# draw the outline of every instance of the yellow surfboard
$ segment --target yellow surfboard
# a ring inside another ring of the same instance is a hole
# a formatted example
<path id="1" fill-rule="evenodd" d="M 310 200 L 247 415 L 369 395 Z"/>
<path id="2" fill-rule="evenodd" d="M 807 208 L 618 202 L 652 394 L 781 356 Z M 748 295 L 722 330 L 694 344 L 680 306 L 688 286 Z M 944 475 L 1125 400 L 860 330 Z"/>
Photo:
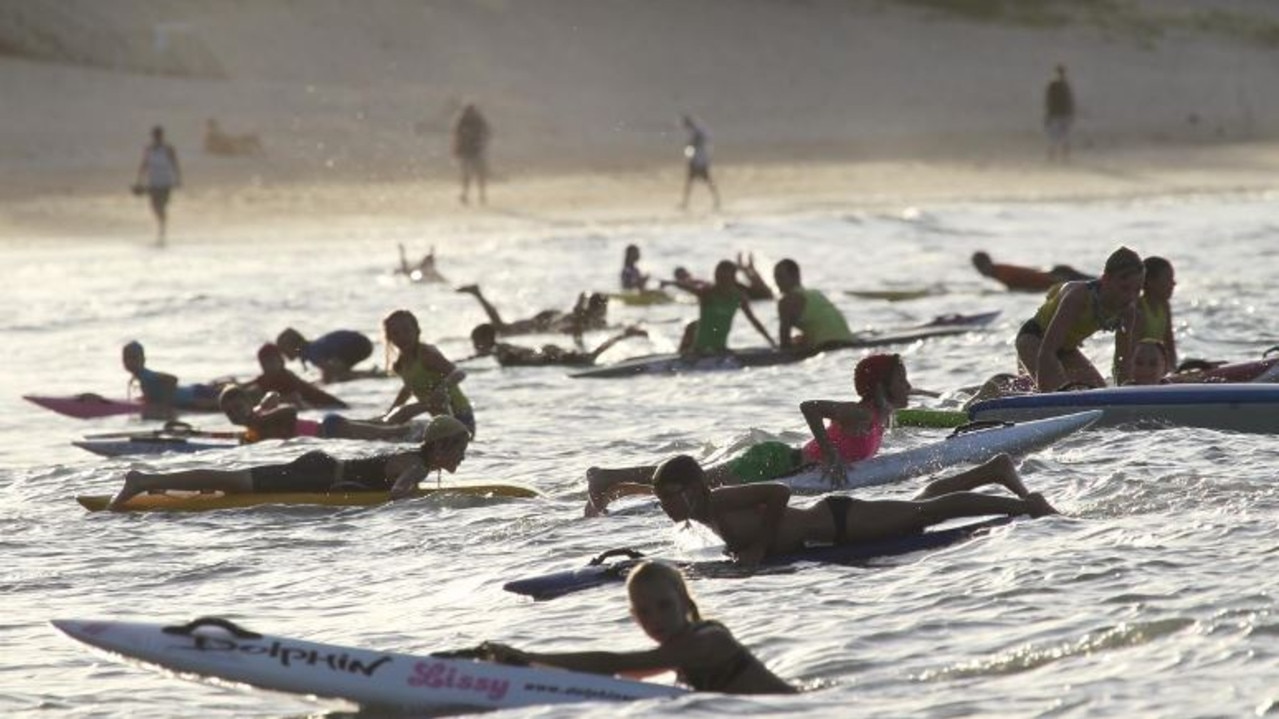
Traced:
<path id="1" fill-rule="evenodd" d="M 361 492 L 303 493 L 254 493 L 182 492 L 146 493 L 132 497 L 119 511 L 200 511 L 251 507 L 270 504 L 289 505 L 351 506 L 372 506 L 390 501 L 389 493 L 382 491 Z M 532 498 L 544 496 L 537 490 L 524 485 L 499 483 L 460 482 L 437 485 L 426 484 L 416 489 L 413 498 L 441 494 L 457 494 L 479 497 L 506 498 Z M 111 499 L 111 495 L 79 495 L 75 499 L 89 511 L 103 511 Z"/>

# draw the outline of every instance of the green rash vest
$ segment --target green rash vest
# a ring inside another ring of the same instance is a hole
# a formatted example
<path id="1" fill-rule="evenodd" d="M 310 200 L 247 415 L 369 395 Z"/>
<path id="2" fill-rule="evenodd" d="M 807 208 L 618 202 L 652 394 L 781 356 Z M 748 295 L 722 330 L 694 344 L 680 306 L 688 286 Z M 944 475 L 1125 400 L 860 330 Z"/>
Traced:
<path id="1" fill-rule="evenodd" d="M 806 289 L 801 291 L 804 302 L 803 310 L 795 325 L 803 334 L 808 346 L 815 348 L 834 342 L 847 342 L 852 340 L 853 336 L 844 316 L 829 300 L 823 293 L 817 290 Z"/>
<path id="2" fill-rule="evenodd" d="M 426 401 L 435 389 L 445 379 L 445 375 L 437 371 L 431 370 L 423 366 L 420 358 L 416 357 L 406 367 L 397 361 L 394 371 L 402 378 L 404 383 L 418 400 Z M 448 390 L 452 412 L 459 413 L 470 411 L 471 407 L 469 400 L 457 384 L 452 384 Z"/>
<path id="3" fill-rule="evenodd" d="M 1115 331 L 1119 325 L 1119 315 L 1102 316 L 1098 281 L 1094 280 L 1087 282 L 1086 308 L 1067 331 L 1061 349 L 1078 349 L 1085 339 L 1099 331 Z M 1074 283 L 1062 283 L 1050 289 L 1043 304 L 1036 313 L 1035 319 L 1042 331 L 1046 332 L 1059 307 L 1064 289 Z"/>
<path id="4" fill-rule="evenodd" d="M 735 314 L 740 304 L 740 299 L 735 293 L 726 295 L 713 292 L 701 300 L 698 326 L 693 345 L 693 351 L 698 354 L 708 354 L 721 353 L 727 350 L 727 340 Z"/>
<path id="5" fill-rule="evenodd" d="M 1166 307 L 1152 307 L 1144 297 L 1139 300 L 1142 321 L 1141 332 L 1137 340 L 1148 339 L 1163 341 L 1166 335 L 1169 319 Z"/>

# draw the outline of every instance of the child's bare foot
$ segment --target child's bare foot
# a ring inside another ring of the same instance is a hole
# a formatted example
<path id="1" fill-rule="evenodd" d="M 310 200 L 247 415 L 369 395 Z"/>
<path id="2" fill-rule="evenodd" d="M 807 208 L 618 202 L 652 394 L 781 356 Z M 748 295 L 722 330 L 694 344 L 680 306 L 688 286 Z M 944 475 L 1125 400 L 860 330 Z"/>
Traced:
<path id="1" fill-rule="evenodd" d="M 1018 497 L 1025 498 L 1031 494 L 1022 481 L 1015 464 L 1009 455 L 1001 453 L 987 462 L 982 469 L 989 473 L 993 480 L 1004 486 Z"/>
<path id="2" fill-rule="evenodd" d="M 588 488 L 588 496 L 584 511 L 584 517 L 597 517 L 606 513 L 607 497 L 603 491 L 598 487 L 600 467 L 589 467 L 586 473 Z"/>
<path id="3" fill-rule="evenodd" d="M 143 488 L 140 485 L 142 475 L 134 469 L 125 474 L 125 480 L 124 484 L 117 494 L 108 502 L 106 509 L 113 511 L 118 511 L 133 497 L 143 492 Z"/>
<path id="4" fill-rule="evenodd" d="M 1057 510 L 1049 504 L 1042 494 L 1035 492 L 1027 495 L 1024 499 L 1027 505 L 1029 516 L 1035 518 L 1050 515 L 1060 514 Z"/>

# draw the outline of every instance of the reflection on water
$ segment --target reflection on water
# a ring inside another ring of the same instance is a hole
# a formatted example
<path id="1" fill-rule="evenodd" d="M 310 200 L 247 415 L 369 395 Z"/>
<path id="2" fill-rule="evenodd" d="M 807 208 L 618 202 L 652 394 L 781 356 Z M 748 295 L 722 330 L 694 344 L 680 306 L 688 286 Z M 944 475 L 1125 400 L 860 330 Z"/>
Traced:
<path id="1" fill-rule="evenodd" d="M 0 377 L 0 500 L 8 651 L 0 662 L 0 705 L 6 714 L 169 716 L 196 708 L 207 716 L 289 716 L 308 710 L 302 699 L 193 685 L 94 657 L 51 633 L 49 618 L 111 616 L 167 621 L 222 614 L 259 631 L 389 650 L 423 652 L 494 639 L 551 649 L 644 647 L 617 587 L 532 605 L 500 590 L 507 579 L 574 566 L 604 549 L 630 545 L 665 555 L 711 551 L 648 509 L 588 522 L 580 519 L 585 467 L 649 463 L 679 451 L 708 457 L 759 430 L 793 438 L 803 431 L 799 400 L 849 396 L 855 351 L 824 355 L 797 365 L 702 375 L 585 382 L 554 369 L 502 369 L 477 361 L 465 383 L 482 428 L 460 478 L 531 483 L 551 495 L 546 500 L 487 502 L 427 499 L 373 509 L 267 508 L 192 515 L 89 516 L 72 501 L 73 494 L 113 492 L 126 468 L 238 467 L 293 457 L 316 445 L 305 439 L 206 455 L 102 461 L 67 444 L 82 434 L 144 426 L 122 417 L 82 423 L 20 401 L 21 393 L 124 392 L 119 346 L 134 338 L 146 344 L 150 366 L 191 380 L 255 374 L 255 348 L 289 325 L 314 334 L 341 326 L 377 335 L 381 316 L 400 306 L 418 313 L 426 337 L 453 358 L 469 355 L 468 331 L 484 318 L 473 299 L 442 285 L 412 285 L 394 276 L 397 243 L 436 245 L 440 271 L 458 284 L 477 280 L 498 307 L 514 316 L 570 307 L 580 290 L 613 290 L 626 243 L 642 246 L 646 270 L 664 277 L 678 264 L 708 277 L 716 260 L 750 250 L 763 270 L 785 256 L 799 261 L 807 286 L 825 290 L 858 328 L 910 326 L 944 313 L 1003 310 L 992 331 L 900 347 L 916 385 L 943 393 L 1013 367 L 1011 338 L 1038 298 L 1000 292 L 972 271 L 967 257 L 982 248 L 1001 261 L 1096 268 L 1118 243 L 1173 260 L 1179 283 L 1174 301 L 1182 356 L 1250 360 L 1279 339 L 1272 273 L 1272 208 L 1250 198 L 1183 198 L 1174 202 L 934 207 L 903 214 L 766 218 L 659 228 L 550 226 L 512 234 L 423 238 L 406 226 L 280 232 L 167 249 L 90 245 L 6 248 L 0 276 L 11 298 L 1 322 L 10 369 Z M 1026 482 L 1047 494 L 1067 516 L 1022 523 L 966 545 L 857 568 L 809 566 L 794 572 L 694 582 L 699 600 L 784 677 L 824 688 L 801 696 L 753 700 L 699 697 L 637 706 L 641 714 L 665 715 L 691 708 L 787 715 L 803 710 L 901 716 L 1016 716 L 1060 712 L 1098 716 L 1240 714 L 1273 705 L 1275 581 L 1266 566 L 1278 500 L 1272 478 L 1279 454 L 1269 437 L 1170 428 L 1159 432 L 1100 431 L 1070 438 L 1025 463 Z M 610 308 L 616 324 L 646 323 L 651 337 L 621 343 L 604 360 L 672 349 L 691 304 Z M 337 387 L 357 417 L 389 407 L 394 381 L 364 380 Z M 944 286 L 946 291 L 901 303 L 859 299 L 842 290 Z M 898 429 L 886 446 L 910 447 L 938 437 L 937 431 Z M 532 710 L 539 716 L 604 715 L 597 706 Z M 906 496 L 913 485 L 867 490 L 866 496 Z M 759 338 L 740 320 L 732 339 L 745 346 Z M 330 444 L 340 455 L 373 452 L 357 442 Z M 775 311 L 765 302 L 756 311 L 775 333 Z M 1097 339 L 1086 350 L 1103 361 L 1108 342 Z"/>

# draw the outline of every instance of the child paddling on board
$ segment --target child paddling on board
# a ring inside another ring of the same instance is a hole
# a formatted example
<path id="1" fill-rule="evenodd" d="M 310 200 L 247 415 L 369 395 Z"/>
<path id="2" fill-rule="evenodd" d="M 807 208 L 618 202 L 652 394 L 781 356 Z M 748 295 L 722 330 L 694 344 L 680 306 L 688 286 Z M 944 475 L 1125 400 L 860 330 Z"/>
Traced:
<path id="1" fill-rule="evenodd" d="M 1023 370 L 1035 381 L 1038 392 L 1052 392 L 1068 386 L 1104 387 L 1106 383 L 1097 369 L 1081 352 L 1080 346 L 1085 339 L 1102 330 L 1115 332 L 1114 364 L 1117 384 L 1124 384 L 1130 379 L 1132 371 L 1132 351 L 1137 324 L 1136 303 L 1144 282 L 1144 268 L 1141 258 L 1131 249 L 1121 246 L 1108 257 L 1102 277 L 1098 280 L 1063 283 L 1050 290 L 1045 301 L 1033 317 L 1021 326 L 1015 342 L 1018 359 Z"/>
<path id="2" fill-rule="evenodd" d="M 971 262 L 980 274 L 998 281 L 1011 291 L 1032 292 L 1045 291 L 1058 284 L 1070 281 L 1084 281 L 1096 279 L 1067 265 L 1057 265 L 1047 271 L 1021 266 L 994 262 L 986 252 L 978 251 L 972 255 Z"/>
<path id="3" fill-rule="evenodd" d="M 580 341 L 581 334 L 588 331 L 608 328 L 607 318 L 608 297 L 600 293 L 580 293 L 573 308 L 566 312 L 555 310 L 543 310 L 531 317 L 507 322 L 484 295 L 477 284 L 459 286 L 455 292 L 473 295 L 479 303 L 499 336 L 539 333 L 562 333 L 574 335 Z"/>
<path id="4" fill-rule="evenodd" d="M 277 393 L 269 392 L 256 406 L 243 388 L 234 385 L 224 388 L 219 397 L 219 407 L 232 423 L 246 428 L 240 440 L 246 444 L 268 439 L 287 439 L 303 436 L 331 439 L 339 438 L 367 440 L 408 442 L 416 441 L 423 428 L 421 424 L 393 424 L 383 421 L 366 421 L 349 419 L 334 413 L 327 414 L 321 422 L 298 418 L 298 407 L 283 402 Z"/>
<path id="5" fill-rule="evenodd" d="M 680 347 L 681 354 L 696 355 L 712 355 L 728 353 L 727 341 L 734 317 L 739 308 L 772 348 L 777 346 L 766 329 L 751 310 L 749 297 L 736 280 L 737 266 L 730 260 L 722 260 L 715 267 L 713 284 L 707 285 L 689 280 L 678 280 L 669 283 L 697 297 L 699 305 L 699 319 L 686 328 L 685 338 Z"/>
<path id="6" fill-rule="evenodd" d="M 259 349 L 257 355 L 262 374 L 245 386 L 249 391 L 263 397 L 268 393 L 275 392 L 287 403 L 303 408 L 324 409 L 340 409 L 349 407 L 344 401 L 303 379 L 286 367 L 285 355 L 278 346 L 272 343 L 265 343 Z"/>
<path id="7" fill-rule="evenodd" d="M 150 419 L 167 419 L 173 417 L 177 409 L 216 411 L 218 394 L 223 385 L 218 383 L 180 385 L 176 376 L 146 368 L 146 358 L 143 346 L 138 341 L 131 341 L 122 348 L 122 365 L 131 376 L 130 389 L 136 381 L 144 399 L 143 417 Z"/>
<path id="8" fill-rule="evenodd" d="M 694 690 L 734 694 L 778 694 L 795 693 L 796 689 L 777 676 L 736 639 L 724 624 L 703 618 L 679 570 L 664 563 L 645 561 L 637 565 L 628 575 L 627 588 L 632 618 L 658 646 L 652 649 L 625 652 L 607 651 L 560 652 L 549 653 L 523 651 L 500 643 L 487 642 L 479 648 L 490 660 L 521 665 L 540 665 L 590 673 L 636 677 L 675 671 L 678 682 Z"/>
<path id="9" fill-rule="evenodd" d="M 451 415 L 463 423 L 474 436 L 476 425 L 471 403 L 458 384 L 466 378 L 466 373 L 445 357 L 435 346 L 422 342 L 420 328 L 416 317 L 407 310 L 400 309 L 389 313 L 382 322 L 387 342 L 388 358 L 387 366 L 405 383 L 383 418 L 389 422 L 396 423 L 411 415 L 419 413 L 423 407 L 434 416 Z M 398 355 L 392 363 L 389 354 L 392 347 Z M 412 397 L 417 402 L 408 402 Z"/>
<path id="10" fill-rule="evenodd" d="M 628 327 L 625 331 L 606 340 L 591 351 L 569 350 L 554 344 L 546 344 L 535 348 L 497 341 L 496 330 L 488 323 L 476 326 L 470 335 L 476 355 L 460 360 L 465 361 L 493 355 L 501 366 L 550 366 L 554 365 L 580 367 L 594 365 L 599 356 L 623 340 L 632 337 L 647 337 L 647 331 L 637 326 Z"/>
<path id="11" fill-rule="evenodd" d="M 842 486 L 848 465 L 876 455 L 895 410 L 905 407 L 912 389 L 899 354 L 875 354 L 862 359 L 854 369 L 853 385 L 860 399 L 856 401 L 808 400 L 800 403 L 800 409 L 814 438 L 799 449 L 775 440 L 755 444 L 733 459 L 705 470 L 706 481 L 712 486 L 749 484 L 779 479 L 820 464 L 833 489 Z M 649 492 L 656 467 L 651 465 L 616 469 L 593 467 L 587 470 L 588 495 L 585 516 L 601 514 L 611 501 L 621 496 Z M 950 477 L 955 482 L 1018 482 L 1015 466 L 1008 457 L 1000 455 L 977 467 Z"/>
<path id="12" fill-rule="evenodd" d="M 165 473 L 145 473 L 134 470 L 127 473 L 123 487 L 106 506 L 110 510 L 122 510 L 131 498 L 141 493 L 169 491 L 243 493 L 318 493 L 360 491 L 388 491 L 392 500 L 407 497 L 429 473 L 441 470 L 453 474 L 465 456 L 470 434 L 466 426 L 452 417 L 435 417 L 427 426 L 421 445 L 414 449 L 356 459 L 337 459 L 321 451 L 310 451 L 287 464 L 259 466 L 239 470 L 197 469 Z"/>
<path id="13" fill-rule="evenodd" d="M 691 457 L 680 454 L 659 466 L 653 477 L 653 491 L 667 516 L 677 523 L 695 521 L 708 527 L 725 542 L 726 550 L 737 562 L 750 566 L 770 557 L 795 552 L 813 544 L 846 545 L 894 538 L 920 533 L 928 527 L 954 519 L 992 515 L 1039 517 L 1057 512 L 1040 494 L 1029 492 L 1016 475 L 998 477 L 952 477 L 931 482 L 912 500 L 861 500 L 843 495 L 831 495 L 803 509 L 789 506 L 790 490 L 785 484 L 771 482 L 711 489 L 701 465 Z M 999 484 L 1016 496 L 1002 497 L 971 491 L 985 484 Z"/>

